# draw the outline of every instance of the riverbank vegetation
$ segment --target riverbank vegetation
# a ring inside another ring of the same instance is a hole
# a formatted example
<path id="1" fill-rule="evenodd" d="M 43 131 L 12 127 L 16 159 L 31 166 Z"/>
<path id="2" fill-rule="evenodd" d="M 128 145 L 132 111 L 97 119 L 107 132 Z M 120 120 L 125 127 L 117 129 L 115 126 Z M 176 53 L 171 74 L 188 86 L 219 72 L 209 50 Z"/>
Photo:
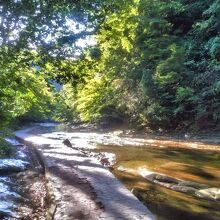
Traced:
<path id="1" fill-rule="evenodd" d="M 96 120 L 102 118 L 115 118 L 124 119 L 136 124 L 157 128 L 173 129 L 195 125 L 200 128 L 206 126 L 214 126 L 218 124 L 220 117 L 219 105 L 220 79 L 219 51 L 220 43 L 218 26 L 220 1 L 189 1 L 185 0 L 161 1 L 141 0 L 143 1 L 125 1 L 118 3 L 114 10 L 103 21 L 96 35 L 97 45 L 84 53 L 80 59 L 75 61 L 74 68 L 83 80 L 73 84 L 76 98 L 74 109 L 83 120 Z"/>
<path id="2" fill-rule="evenodd" d="M 168 1 L 156 0 L 139 0 L 73 1 L 69 0 L 61 1 L 42 1 L 6 0 L 0 3 L 0 97 L 1 128 L 11 123 L 16 125 L 23 121 L 52 119 L 69 121 L 102 122 L 124 122 L 143 127 L 150 127 L 154 129 L 175 129 L 195 127 L 200 128 L 209 127 L 214 128 L 219 124 L 220 116 L 220 24 L 220 0 L 214 0 L 174 0 Z M 55 80 L 63 85 L 60 92 L 55 89 L 51 80 Z"/>

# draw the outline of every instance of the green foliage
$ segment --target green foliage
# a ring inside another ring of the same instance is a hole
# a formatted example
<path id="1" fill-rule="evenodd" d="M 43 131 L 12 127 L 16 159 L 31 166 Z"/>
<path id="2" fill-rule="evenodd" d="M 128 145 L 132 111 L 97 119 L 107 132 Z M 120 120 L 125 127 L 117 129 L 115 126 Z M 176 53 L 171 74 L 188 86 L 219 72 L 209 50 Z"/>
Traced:
<path id="1" fill-rule="evenodd" d="M 1 129 L 0 138 L 0 160 L 1 158 L 10 157 L 12 155 L 13 151 L 13 150 L 10 144 L 9 144 L 3 139 L 8 136 L 9 136 L 10 132 L 10 130 L 5 128 L 3 129 Z"/>
<path id="2" fill-rule="evenodd" d="M 220 37 L 215 37 L 213 38 L 212 38 L 208 41 L 207 46 L 208 51 L 209 49 L 209 53 L 212 58 L 212 59 L 216 59 L 216 60 L 220 61 Z"/>
<path id="3" fill-rule="evenodd" d="M 9 156 L 11 155 L 12 151 L 11 146 L 10 146 L 4 141 L 5 140 L 0 138 L 0 158 L 10 157 Z"/>
<path id="4" fill-rule="evenodd" d="M 73 87 L 74 107 L 71 107 L 81 120 L 90 121 L 96 121 L 107 116 L 119 118 L 127 118 L 131 121 L 156 128 L 175 128 L 187 121 L 198 122 L 203 118 L 214 122 L 218 122 L 219 96 L 219 38 L 216 25 L 219 21 L 217 12 L 218 2 L 213 0 L 211 4 L 205 0 L 192 2 L 185 0 L 175 0 L 167 2 L 159 0 L 155 1 L 149 0 L 131 0 L 122 2 L 117 1 L 111 2 L 113 10 L 109 11 L 106 17 L 100 25 L 96 37 L 97 45 L 87 51 L 75 61 L 68 62 L 69 78 Z M 66 75 L 61 72 L 61 77 Z"/>
<path id="5" fill-rule="evenodd" d="M 47 82 L 45 78 L 41 73 L 36 70 L 34 66 L 29 66 L 28 64 L 24 64 L 20 67 L 18 66 L 20 57 L 21 56 L 17 55 L 17 59 L 12 62 L 6 64 L 0 68 L 1 75 L 0 76 L 1 80 L 0 89 L 0 95 L 1 111 L 2 119 L 9 119 L 18 118 L 18 117 L 31 115 L 31 118 L 38 118 L 41 112 L 43 118 L 43 114 L 49 111 L 49 106 L 52 105 L 53 100 L 53 96 L 52 91 L 49 87 Z"/>
<path id="6" fill-rule="evenodd" d="M 76 112 L 76 92 L 74 88 L 71 83 L 68 83 L 64 85 L 60 93 L 58 94 L 56 94 L 55 104 L 55 108 L 53 111 L 53 119 L 57 121 L 71 121 L 76 120 L 78 119 L 78 115 Z"/>
<path id="7" fill-rule="evenodd" d="M 0 75 L 0 111 L 3 121 L 15 118 L 47 118 L 54 114 L 57 120 L 70 120 L 99 121 L 106 118 L 117 118 L 156 128 L 177 128 L 191 123 L 203 126 L 206 122 L 210 124 L 217 124 L 220 119 L 220 83 L 220 0 L 198 0 L 194 1 L 186 0 L 172 0 L 168 1 L 156 0 L 134 0 L 76 1 L 67 0 L 63 1 L 35 1 L 31 2 L 23 1 L 3 1 L 0 13 L 5 15 L 5 25 L 1 24 L 0 45 L 1 58 Z M 84 39 L 92 34 L 96 40 L 96 45 L 81 51 L 76 42 L 80 39 Z M 48 79 L 55 79 L 65 85 L 59 95 L 53 91 L 48 83 Z M 15 19 L 18 23 L 17 28 L 13 26 Z M 71 21 L 74 28 L 67 23 Z M 17 37 L 14 30 L 18 30 Z"/>

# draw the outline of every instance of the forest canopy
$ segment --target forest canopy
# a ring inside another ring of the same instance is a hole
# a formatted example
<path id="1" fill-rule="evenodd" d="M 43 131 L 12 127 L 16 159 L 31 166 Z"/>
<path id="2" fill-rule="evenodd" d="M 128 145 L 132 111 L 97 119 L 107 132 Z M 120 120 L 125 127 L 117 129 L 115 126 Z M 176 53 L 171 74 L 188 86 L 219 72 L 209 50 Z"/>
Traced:
<path id="1" fill-rule="evenodd" d="M 126 122 L 145 127 L 149 126 L 154 129 L 173 129 L 194 126 L 200 127 L 209 126 L 217 126 L 220 119 L 220 0 L 197 0 L 193 1 L 185 0 L 96 0 L 92 1 L 80 0 L 34 0 L 6 0 L 0 2 L 0 72 L 0 109 L 2 122 L 22 118 L 40 119 L 52 117 L 61 120 L 77 120 L 89 122 L 114 121 Z M 55 80 L 64 85 L 60 93 L 56 92 L 51 84 L 51 80 Z"/>

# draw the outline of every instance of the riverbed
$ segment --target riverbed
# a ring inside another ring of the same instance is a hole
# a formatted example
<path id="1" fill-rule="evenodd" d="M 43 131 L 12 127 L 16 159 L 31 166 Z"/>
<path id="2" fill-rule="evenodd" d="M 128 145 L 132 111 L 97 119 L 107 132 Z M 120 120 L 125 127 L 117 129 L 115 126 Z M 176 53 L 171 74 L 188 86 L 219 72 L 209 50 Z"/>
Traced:
<path id="1" fill-rule="evenodd" d="M 70 147 L 76 148 L 86 155 L 92 157 L 98 158 L 106 168 L 110 169 L 113 174 L 153 213 L 155 214 L 158 220 L 215 220 L 220 219 L 220 207 L 219 194 L 220 178 L 220 146 L 217 144 L 206 143 L 201 141 L 195 141 L 191 142 L 182 140 L 174 140 L 170 139 L 162 140 L 152 137 L 137 137 L 120 130 L 114 131 L 107 131 L 93 130 L 87 127 L 79 127 L 75 126 L 71 128 L 67 126 L 52 124 L 39 124 L 32 130 L 33 134 L 38 134 L 39 142 L 41 137 L 53 140 L 66 141 L 67 145 L 69 140 Z M 172 181 L 190 185 L 189 190 L 193 184 L 202 188 L 197 190 L 215 189 L 215 195 L 206 196 L 196 193 L 190 193 L 186 190 L 182 192 L 174 190 Z M 161 178 L 166 180 L 161 182 L 155 181 L 150 181 L 146 178 L 146 173 Z"/>
<path id="2" fill-rule="evenodd" d="M 159 186 L 148 181 L 140 175 L 139 171 L 144 169 L 163 174 L 180 179 L 208 185 L 212 187 L 220 187 L 220 166 L 219 162 L 220 156 L 219 152 L 191 150 L 187 149 L 170 148 L 162 149 L 155 147 L 153 148 L 148 146 L 138 147 L 125 146 L 121 147 L 108 145 L 109 146 L 97 145 L 97 149 L 93 150 L 96 152 L 105 152 L 117 155 L 116 156 L 116 161 L 112 168 L 112 172 L 131 190 L 135 193 L 140 200 L 154 213 L 156 214 L 159 220 L 189 220 L 197 220 L 220 219 L 220 205 L 219 201 L 211 201 L 194 197 L 184 193 L 178 192 Z"/>
<path id="3" fill-rule="evenodd" d="M 191 143 L 187 142 L 184 146 L 184 141 L 178 142 L 179 141 L 165 140 L 169 144 L 162 145 L 160 141 L 154 140 L 149 141 L 149 138 L 136 138 L 131 136 L 121 135 L 121 131 L 109 132 L 100 132 L 94 131 L 92 132 L 87 129 L 67 128 L 62 126 L 54 128 L 53 133 L 43 135 L 53 138 L 69 139 L 72 144 L 77 143 L 86 153 L 99 158 L 100 152 L 103 156 L 99 159 L 112 171 L 114 175 L 124 183 L 126 187 L 130 190 L 156 215 L 158 220 L 215 220 L 220 219 L 220 201 L 215 201 L 208 198 L 200 198 L 185 193 L 174 191 L 165 187 L 160 186 L 149 181 L 140 175 L 141 171 L 145 170 L 182 180 L 205 185 L 210 188 L 218 189 L 220 185 L 220 153 L 217 145 L 212 145 L 204 143 Z"/>

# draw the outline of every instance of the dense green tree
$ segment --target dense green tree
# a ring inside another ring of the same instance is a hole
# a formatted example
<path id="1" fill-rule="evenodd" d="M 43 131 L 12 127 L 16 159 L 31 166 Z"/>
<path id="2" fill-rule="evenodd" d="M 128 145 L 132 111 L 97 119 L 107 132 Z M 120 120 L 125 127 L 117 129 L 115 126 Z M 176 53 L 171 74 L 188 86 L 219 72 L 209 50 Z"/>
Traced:
<path id="1" fill-rule="evenodd" d="M 1 122 L 5 121 L 9 121 L 14 118 L 27 116 L 31 118 L 44 117 L 54 103 L 54 92 L 49 84 L 49 79 L 57 78 L 59 80 L 69 80 L 71 72 L 71 78 L 75 77 L 75 81 L 79 81 L 78 73 L 74 76 L 73 72 L 75 71 L 73 65 L 69 65 L 68 59 L 75 57 L 78 50 L 77 41 L 91 35 L 95 31 L 103 17 L 104 9 L 100 7 L 105 4 L 105 10 L 108 10 L 108 1 L 103 2 L 98 0 L 93 2 L 68 0 L 62 1 L 38 0 L 34 1 L 24 0 L 9 0 L 0 2 L 0 80 L 0 102 Z"/>
<path id="2" fill-rule="evenodd" d="M 79 88 L 80 94 L 79 111 L 82 116 L 85 111 L 87 120 L 103 116 L 103 108 L 110 106 L 113 112 L 128 118 L 142 124 L 151 125 L 155 128 L 161 127 L 174 128 L 193 124 L 203 122 L 217 123 L 219 119 L 219 49 L 219 33 L 218 29 L 219 15 L 219 1 L 193 1 L 181 0 L 167 1 L 135 0 L 133 1 L 124 1 L 117 4 L 117 10 L 112 10 L 101 24 L 96 36 L 99 59 L 96 59 L 96 65 L 92 69 L 84 71 L 87 79 Z M 103 87 L 99 90 L 100 82 L 104 79 Z"/>
<path id="3" fill-rule="evenodd" d="M 220 32 L 219 28 L 220 4 L 219 0 L 198 0 L 194 1 L 186 0 L 172 0 L 168 1 L 156 0 L 109 0 L 79 1 L 68 0 L 62 1 L 38 0 L 34 1 L 20 0 L 1 1 L 0 8 L 0 69 L 1 73 L 0 94 L 0 110 L 3 119 L 35 115 L 39 117 L 44 112 L 49 112 L 51 108 L 56 109 L 58 119 L 72 120 L 75 118 L 86 121 L 117 120 L 131 121 L 143 126 L 150 126 L 154 128 L 173 128 L 189 126 L 193 124 L 200 126 L 205 124 L 216 125 L 220 120 L 220 102 L 219 98 L 220 88 Z M 49 79 L 56 79 L 64 85 L 62 92 L 58 94 L 54 92 L 49 84 Z M 90 46 L 79 46 L 86 38 L 88 43 L 91 38 Z"/>

